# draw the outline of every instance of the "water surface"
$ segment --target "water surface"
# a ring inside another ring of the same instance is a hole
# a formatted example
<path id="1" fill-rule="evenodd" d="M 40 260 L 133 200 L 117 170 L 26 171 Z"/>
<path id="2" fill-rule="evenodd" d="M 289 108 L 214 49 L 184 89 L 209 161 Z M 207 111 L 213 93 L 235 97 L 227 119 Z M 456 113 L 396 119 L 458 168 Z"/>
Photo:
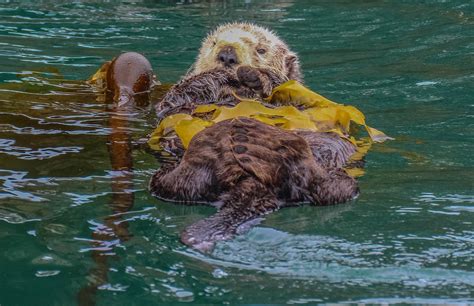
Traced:
<path id="1" fill-rule="evenodd" d="M 463 1 L 384 2 L 236 1 L 88 2 L 67 4 L 29 2 L 0 4 L 0 284 L 0 305 L 94 304 L 137 305 L 182 302 L 209 303 L 237 303 L 400 302 L 437 303 L 474 302 L 474 240 L 473 93 L 474 49 L 473 4 Z M 360 179 L 361 195 L 354 203 L 329 207 L 305 207 L 285 209 L 268 217 L 261 225 L 236 240 L 220 243 L 212 254 L 204 255 L 191 250 L 179 243 L 179 232 L 187 225 L 214 212 L 212 208 L 179 206 L 152 198 L 146 190 L 148 179 L 158 166 L 153 157 L 139 149 L 137 143 L 152 130 L 156 121 L 148 108 L 139 108 L 127 116 L 103 104 L 83 82 L 100 64 L 123 51 L 139 51 L 148 57 L 162 82 L 176 82 L 194 61 L 201 39 L 217 24 L 235 20 L 249 20 L 273 28 L 300 56 L 307 86 L 334 100 L 355 105 L 367 115 L 369 123 L 397 139 L 374 147 L 367 157 L 366 174 Z M 110 157 L 114 150 L 126 150 L 128 159 Z"/>

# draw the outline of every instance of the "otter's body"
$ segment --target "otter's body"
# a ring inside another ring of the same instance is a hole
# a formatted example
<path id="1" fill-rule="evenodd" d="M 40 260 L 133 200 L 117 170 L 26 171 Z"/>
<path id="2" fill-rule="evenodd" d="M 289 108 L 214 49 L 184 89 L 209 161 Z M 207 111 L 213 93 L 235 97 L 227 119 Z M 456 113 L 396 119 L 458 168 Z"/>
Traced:
<path id="1" fill-rule="evenodd" d="M 181 234 L 181 241 L 200 250 L 210 250 L 217 240 L 228 239 L 256 221 L 264 215 L 283 207 L 305 202 L 321 205 L 335 204 L 349 200 L 357 195 L 357 183 L 342 168 L 355 151 L 354 145 L 333 133 L 318 133 L 306 131 L 289 132 L 246 117 L 220 122 L 196 134 L 185 152 L 178 137 L 171 137 L 163 142 L 166 151 L 174 154 L 177 159 L 163 166 L 151 179 L 150 190 L 155 196 L 167 200 L 188 203 L 213 203 L 220 210 L 214 215 L 190 226 Z M 204 40 L 197 60 L 190 72 L 168 92 L 156 107 L 158 119 L 177 113 L 191 113 L 197 105 L 210 103 L 233 106 L 240 101 L 236 96 L 261 100 L 269 95 L 275 87 L 290 79 L 302 80 L 297 56 L 279 38 L 266 29 L 246 23 L 238 23 L 221 26 Z"/>
<path id="2" fill-rule="evenodd" d="M 340 163 L 346 161 L 353 152 L 347 145 L 330 134 L 312 134 L 313 147 L 327 150 L 334 153 L 326 158 L 332 161 L 320 163 L 313 155 L 312 148 L 304 138 L 294 133 L 282 130 L 249 118 L 239 118 L 221 122 L 197 134 L 192 140 L 179 165 L 161 169 L 153 177 L 150 183 L 150 190 L 155 196 L 168 200 L 189 203 L 216 203 L 220 210 L 217 214 L 188 227 L 182 234 L 182 242 L 201 250 L 209 250 L 216 240 L 226 239 L 236 234 L 242 226 L 282 207 L 304 202 L 319 205 L 327 205 L 347 201 L 357 195 L 357 185 L 354 179 L 347 175 L 340 167 Z"/>

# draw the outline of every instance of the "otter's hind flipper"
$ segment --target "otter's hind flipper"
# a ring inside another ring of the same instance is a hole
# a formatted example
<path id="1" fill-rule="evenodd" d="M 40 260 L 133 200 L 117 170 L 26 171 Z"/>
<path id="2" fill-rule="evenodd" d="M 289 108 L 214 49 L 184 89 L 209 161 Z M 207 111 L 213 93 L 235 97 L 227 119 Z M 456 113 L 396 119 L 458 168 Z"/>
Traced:
<path id="1" fill-rule="evenodd" d="M 347 165 L 351 157 L 357 150 L 353 144 L 334 133 L 322 133 L 306 131 L 299 131 L 297 134 L 305 140 L 310 148 L 316 165 L 320 170 L 313 172 L 317 174 L 313 179 L 312 184 L 307 187 L 311 193 L 312 203 L 319 205 L 328 205 L 346 202 L 354 198 L 360 193 L 355 179 L 348 175 L 342 168 Z"/>
<path id="2" fill-rule="evenodd" d="M 286 183 L 291 172 L 296 171 L 295 165 L 300 163 L 303 170 L 305 167 L 304 162 L 312 158 L 311 152 L 306 142 L 300 137 L 294 134 L 249 118 L 238 118 L 228 123 L 230 126 L 231 152 L 241 168 L 247 173 L 257 178 L 260 182 L 268 187 L 275 188 L 280 187 Z"/>
<path id="3" fill-rule="evenodd" d="M 154 174 L 149 185 L 149 189 L 153 195 L 164 200 L 169 201 L 187 203 L 206 202 L 211 202 L 216 201 L 216 197 L 214 193 L 213 185 L 214 177 L 212 171 L 203 167 L 193 167 L 188 164 L 182 164 L 172 170 L 171 167 L 163 167 Z"/>
<path id="4" fill-rule="evenodd" d="M 201 220 L 200 220 L 186 228 L 181 234 L 181 241 L 187 245 L 202 252 L 211 252 L 216 242 L 224 240 L 229 240 L 237 234 L 241 234 L 250 229 L 254 225 L 258 224 L 262 218 L 258 215 L 257 216 L 246 214 L 240 210 L 224 209 L 209 217 Z M 241 228 L 245 228 L 245 230 L 240 230 Z"/>
<path id="5" fill-rule="evenodd" d="M 325 168 L 342 168 L 347 164 L 353 154 L 357 151 L 356 146 L 335 133 L 327 132 L 299 131 L 298 130 L 297 135 L 303 138 L 308 144 L 313 154 L 313 156 L 318 164 Z"/>
<path id="6" fill-rule="evenodd" d="M 311 202 L 316 205 L 331 205 L 345 202 L 356 198 L 359 194 L 359 189 L 356 180 L 345 172 L 345 170 L 338 168 L 333 168 L 331 169 L 324 169 L 328 172 L 323 176 L 315 177 L 311 184 L 308 188 L 311 194 Z"/>
<path id="7" fill-rule="evenodd" d="M 216 153 L 212 127 L 199 133 L 193 138 L 187 151 L 178 165 L 166 165 L 156 172 L 151 179 L 149 186 L 150 191 L 153 195 L 165 200 L 188 203 L 195 203 L 200 202 L 207 203 L 216 201 L 221 192 L 219 181 L 216 176 L 215 166 L 219 158 L 219 149 Z"/>
<path id="8" fill-rule="evenodd" d="M 241 234 L 247 231 L 262 220 L 262 217 L 280 208 L 280 204 L 276 197 L 262 185 L 253 179 L 249 178 L 238 184 L 233 190 L 220 197 L 223 203 L 222 208 L 215 214 L 205 219 L 199 221 L 187 227 L 181 234 L 181 240 L 184 244 L 204 252 L 210 252 L 217 241 L 228 240 L 236 235 Z"/>

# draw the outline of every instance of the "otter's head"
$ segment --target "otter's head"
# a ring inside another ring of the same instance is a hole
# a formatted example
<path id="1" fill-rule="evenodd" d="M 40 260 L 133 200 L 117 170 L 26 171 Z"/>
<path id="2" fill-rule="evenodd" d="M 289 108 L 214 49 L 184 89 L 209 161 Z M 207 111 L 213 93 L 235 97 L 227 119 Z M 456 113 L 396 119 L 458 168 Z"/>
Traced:
<path id="1" fill-rule="evenodd" d="M 262 27 L 253 24 L 245 23 L 229 23 L 221 26 L 207 36 L 203 42 L 199 55 L 193 69 L 192 74 L 197 74 L 214 69 L 219 68 L 235 71 L 241 66 L 250 66 L 256 68 L 270 69 L 279 72 L 289 79 L 295 79 L 301 81 L 301 74 L 297 55 L 289 49 L 287 45 L 278 37 L 272 32 Z"/>

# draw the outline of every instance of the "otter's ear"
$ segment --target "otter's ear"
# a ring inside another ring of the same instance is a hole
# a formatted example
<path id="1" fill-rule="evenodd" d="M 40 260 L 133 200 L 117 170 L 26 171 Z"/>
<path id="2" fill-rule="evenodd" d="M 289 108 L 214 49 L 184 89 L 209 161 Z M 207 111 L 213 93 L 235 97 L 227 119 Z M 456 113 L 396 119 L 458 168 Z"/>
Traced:
<path id="1" fill-rule="evenodd" d="M 296 80 L 300 82 L 302 82 L 302 73 L 301 73 L 299 61 L 297 55 L 294 53 L 290 53 L 286 56 L 285 61 L 285 63 L 287 74 L 288 79 L 292 80 Z"/>

